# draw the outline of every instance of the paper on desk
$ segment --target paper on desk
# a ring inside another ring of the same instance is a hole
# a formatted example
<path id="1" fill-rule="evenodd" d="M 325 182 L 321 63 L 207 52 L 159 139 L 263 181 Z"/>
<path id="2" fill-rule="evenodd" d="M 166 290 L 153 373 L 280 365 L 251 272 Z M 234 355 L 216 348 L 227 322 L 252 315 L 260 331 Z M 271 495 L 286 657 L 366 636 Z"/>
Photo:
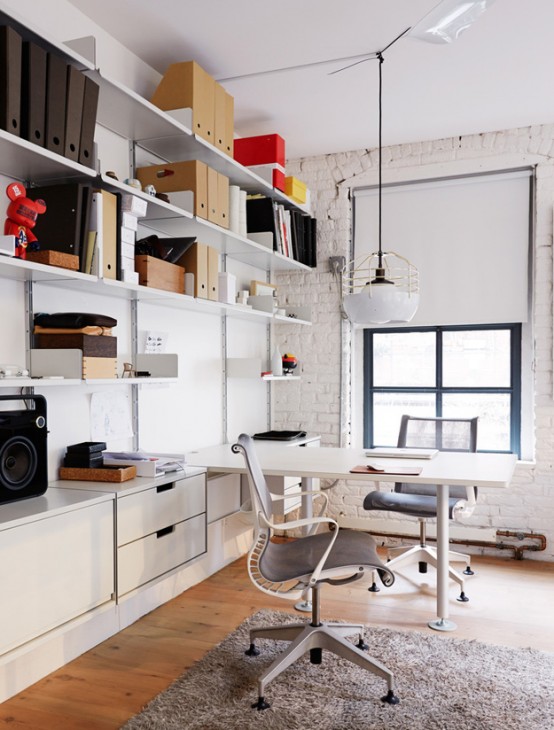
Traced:
<path id="1" fill-rule="evenodd" d="M 137 473 L 137 477 L 154 477 L 173 472 L 184 470 L 185 459 L 183 454 L 153 454 L 140 451 L 134 452 L 111 452 L 105 451 L 103 454 L 103 464 L 110 466 L 119 466 L 132 465 L 136 467 Z"/>

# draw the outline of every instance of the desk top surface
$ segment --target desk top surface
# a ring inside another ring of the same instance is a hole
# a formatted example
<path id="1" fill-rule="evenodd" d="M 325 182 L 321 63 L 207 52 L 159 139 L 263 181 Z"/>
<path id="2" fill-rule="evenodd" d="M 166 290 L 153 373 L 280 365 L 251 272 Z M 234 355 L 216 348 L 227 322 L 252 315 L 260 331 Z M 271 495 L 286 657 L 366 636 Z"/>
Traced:
<path id="1" fill-rule="evenodd" d="M 418 476 L 404 477 L 403 481 L 413 483 L 442 484 L 501 488 L 509 486 L 518 458 L 512 454 L 472 453 L 441 452 L 431 460 L 413 459 L 397 459 L 366 457 L 363 449 L 322 447 L 316 448 L 293 448 L 276 443 L 256 442 L 256 450 L 262 469 L 266 475 L 312 477 L 371 481 L 394 482 L 401 480 L 397 474 L 351 474 L 349 470 L 356 466 L 376 461 L 388 467 L 417 465 L 423 469 Z M 243 455 L 232 453 L 230 443 L 187 453 L 187 465 L 205 467 L 212 472 L 246 473 Z"/>

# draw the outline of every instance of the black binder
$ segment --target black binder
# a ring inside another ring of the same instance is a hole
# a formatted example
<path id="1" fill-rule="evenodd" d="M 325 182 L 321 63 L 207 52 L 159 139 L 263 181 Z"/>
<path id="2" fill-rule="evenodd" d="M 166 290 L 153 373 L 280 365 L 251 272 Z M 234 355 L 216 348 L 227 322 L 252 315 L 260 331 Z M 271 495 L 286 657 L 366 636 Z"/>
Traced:
<path id="1" fill-rule="evenodd" d="M 20 137 L 21 117 L 21 85 L 22 63 L 22 40 L 18 33 L 8 26 L 0 26 L 0 128 Z"/>
<path id="2" fill-rule="evenodd" d="M 24 41 L 23 45 L 22 66 L 21 124 L 23 137 L 37 145 L 44 146 L 45 142 L 45 119 L 46 97 L 47 63 L 47 54 L 45 50 L 32 42 Z"/>
<path id="3" fill-rule="evenodd" d="M 82 185 L 81 192 L 81 213 L 80 228 L 79 251 L 79 258 L 80 260 L 79 271 L 85 273 L 86 259 L 88 248 L 88 239 L 90 224 L 90 219 L 92 204 L 92 197 L 93 191 L 91 185 Z"/>
<path id="4" fill-rule="evenodd" d="M 65 132 L 67 64 L 57 55 L 48 52 L 47 57 L 46 115 L 45 144 L 46 148 L 63 156 L 65 148 Z"/>
<path id="5" fill-rule="evenodd" d="M 64 156 L 76 162 L 79 160 L 79 148 L 81 132 L 81 126 L 84 96 L 85 78 L 83 74 L 73 66 L 69 65 L 67 69 L 66 106 L 65 141 Z"/>
<path id="6" fill-rule="evenodd" d="M 99 85 L 95 83 L 92 79 L 85 77 L 84 86 L 84 95 L 79 150 L 79 162 L 84 165 L 90 167 L 94 167 L 94 135 L 97 113 L 99 93 Z"/>
<path id="7" fill-rule="evenodd" d="M 83 185 L 76 183 L 42 186 L 33 188 L 29 191 L 33 199 L 42 198 L 47 206 L 47 212 L 38 217 L 34 232 L 37 237 L 40 250 L 53 250 L 79 256 L 80 252 L 82 231 L 82 217 Z"/>

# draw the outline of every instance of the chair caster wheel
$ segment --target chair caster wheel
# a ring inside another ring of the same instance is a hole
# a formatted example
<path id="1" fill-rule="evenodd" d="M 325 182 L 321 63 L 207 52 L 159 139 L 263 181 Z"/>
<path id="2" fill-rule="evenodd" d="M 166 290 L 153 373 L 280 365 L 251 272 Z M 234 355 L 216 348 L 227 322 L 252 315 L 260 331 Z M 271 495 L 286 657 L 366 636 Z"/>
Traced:
<path id="1" fill-rule="evenodd" d="M 367 651 L 369 650 L 369 646 L 362 640 L 364 639 L 361 639 L 357 642 L 356 647 L 359 649 L 363 651 Z"/>
<path id="2" fill-rule="evenodd" d="M 265 701 L 263 696 L 260 696 L 257 701 L 251 705 L 252 709 L 257 709 L 258 711 L 262 711 L 266 709 L 270 708 L 271 705 Z"/>
<path id="3" fill-rule="evenodd" d="M 367 589 L 370 592 L 375 592 L 373 593 L 380 592 L 380 589 L 374 581 L 371 586 Z"/>
<path id="4" fill-rule="evenodd" d="M 463 591 L 462 591 L 457 599 L 460 602 L 468 602 L 469 600 L 469 599 Z"/>
<path id="5" fill-rule="evenodd" d="M 400 703 L 400 702 L 399 698 L 395 695 L 393 690 L 389 690 L 386 696 L 382 697 L 381 700 L 383 702 L 392 705 L 396 705 Z"/>
<path id="6" fill-rule="evenodd" d="M 251 643 L 248 650 L 244 651 L 245 655 L 250 656 L 257 656 L 260 654 L 260 650 L 258 649 L 254 643 Z"/>
<path id="7" fill-rule="evenodd" d="M 463 572 L 463 574 L 468 575 L 474 575 L 474 571 L 471 570 L 471 566 L 468 565 Z"/>

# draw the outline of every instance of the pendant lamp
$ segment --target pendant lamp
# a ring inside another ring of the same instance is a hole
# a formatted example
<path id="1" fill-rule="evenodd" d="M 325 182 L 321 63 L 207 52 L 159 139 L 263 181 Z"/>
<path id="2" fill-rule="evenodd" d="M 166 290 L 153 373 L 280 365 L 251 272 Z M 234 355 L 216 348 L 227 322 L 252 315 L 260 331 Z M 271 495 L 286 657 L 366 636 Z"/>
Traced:
<path id="1" fill-rule="evenodd" d="M 355 259 L 347 265 L 342 277 L 343 297 L 343 308 L 350 321 L 354 324 L 383 324 L 391 322 L 409 322 L 415 314 L 419 303 L 419 277 L 417 268 L 400 254 L 382 251 L 382 74 L 383 54 L 379 51 L 376 55 L 379 63 L 379 115 L 378 142 L 379 150 L 378 173 L 378 251 Z"/>
<path id="2" fill-rule="evenodd" d="M 469 28 L 486 9 L 492 5 L 495 0 L 443 0 L 428 13 L 414 26 L 410 30 L 407 36 L 432 43 L 451 43 L 457 40 L 462 33 Z"/>

